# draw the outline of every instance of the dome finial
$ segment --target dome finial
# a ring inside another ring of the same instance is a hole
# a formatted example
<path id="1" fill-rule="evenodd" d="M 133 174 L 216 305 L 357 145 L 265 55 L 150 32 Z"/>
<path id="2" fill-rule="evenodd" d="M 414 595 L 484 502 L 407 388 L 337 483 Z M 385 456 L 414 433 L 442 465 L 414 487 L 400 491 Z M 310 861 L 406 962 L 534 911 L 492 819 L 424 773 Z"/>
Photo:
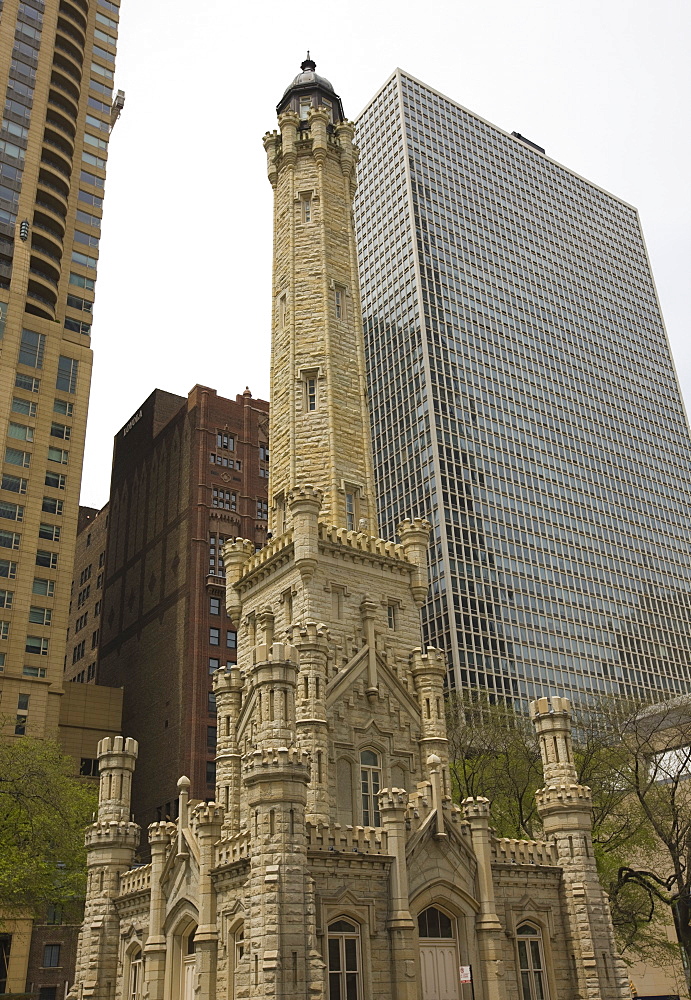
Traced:
<path id="1" fill-rule="evenodd" d="M 315 60 L 311 59 L 309 50 L 307 50 L 307 55 L 305 60 L 301 64 L 301 68 L 303 72 L 309 71 L 314 72 L 316 68 Z"/>

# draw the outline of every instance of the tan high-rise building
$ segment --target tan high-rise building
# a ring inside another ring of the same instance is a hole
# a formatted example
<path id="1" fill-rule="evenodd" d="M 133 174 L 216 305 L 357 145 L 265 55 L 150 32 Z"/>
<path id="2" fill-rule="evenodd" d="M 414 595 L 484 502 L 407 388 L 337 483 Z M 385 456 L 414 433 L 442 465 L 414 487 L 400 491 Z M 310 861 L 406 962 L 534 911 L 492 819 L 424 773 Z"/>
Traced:
<path id="1" fill-rule="evenodd" d="M 90 336 L 109 135 L 124 98 L 119 91 L 114 98 L 113 82 L 119 6 L 111 0 L 4 0 L 0 22 L 0 86 L 5 97 L 0 133 L 0 421 L 2 472 L 0 495 L 0 708 L 8 734 L 42 736 L 56 734 L 61 692 L 92 357 Z"/>

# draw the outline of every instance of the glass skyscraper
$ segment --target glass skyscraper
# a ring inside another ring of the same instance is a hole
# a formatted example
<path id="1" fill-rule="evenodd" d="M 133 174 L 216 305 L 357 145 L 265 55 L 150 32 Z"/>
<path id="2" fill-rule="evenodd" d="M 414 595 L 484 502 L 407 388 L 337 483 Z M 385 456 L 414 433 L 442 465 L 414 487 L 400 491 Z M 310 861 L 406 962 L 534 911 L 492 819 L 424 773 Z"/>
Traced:
<path id="1" fill-rule="evenodd" d="M 383 537 L 393 537 L 398 521 L 411 514 L 428 516 L 434 525 L 430 553 L 432 589 L 422 617 L 427 639 L 448 653 L 450 686 L 478 688 L 520 704 L 537 695 L 563 691 L 578 701 L 603 693 L 665 697 L 689 690 L 690 471 L 691 439 L 636 209 L 549 158 L 537 144 L 499 129 L 400 70 L 394 73 L 366 108 L 356 124 L 361 153 L 356 218 L 380 521 Z"/>

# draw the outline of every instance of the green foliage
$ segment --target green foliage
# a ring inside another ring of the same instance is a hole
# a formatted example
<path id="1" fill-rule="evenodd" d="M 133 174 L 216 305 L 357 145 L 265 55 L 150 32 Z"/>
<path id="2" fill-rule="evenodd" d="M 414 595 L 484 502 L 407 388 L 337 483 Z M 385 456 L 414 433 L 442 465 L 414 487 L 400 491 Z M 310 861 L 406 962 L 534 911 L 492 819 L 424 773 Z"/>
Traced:
<path id="1" fill-rule="evenodd" d="M 62 754 L 58 745 L 50 741 L 23 737 L 0 744 L 0 905 L 4 910 L 29 909 L 37 913 L 45 910 L 46 905 L 67 906 L 85 894 L 85 868 L 84 831 L 96 806 L 96 790 L 74 776 L 74 763 Z"/>
<path id="2" fill-rule="evenodd" d="M 535 731 L 530 722 L 504 705 L 492 705 L 484 696 L 467 694 L 452 696 L 448 703 L 448 726 L 450 766 L 455 795 L 462 801 L 466 797 L 486 796 L 492 801 L 492 823 L 499 837 L 533 838 L 540 826 L 535 803 L 535 790 L 540 786 L 542 775 L 540 753 Z"/>
<path id="3" fill-rule="evenodd" d="M 660 753 L 670 748 L 691 746 L 691 709 L 687 720 L 681 711 L 604 700 L 574 719 L 574 758 L 579 782 L 592 789 L 593 813 L 593 842 L 600 879 L 609 896 L 615 929 L 622 954 L 666 965 L 677 957 L 677 945 L 669 941 L 670 910 L 674 917 L 680 942 L 691 958 L 691 755 L 681 770 Z M 491 800 L 492 822 L 497 836 L 539 838 L 542 833 L 534 795 L 543 782 L 539 748 L 532 725 L 507 705 L 491 705 L 484 694 L 467 693 L 453 695 L 448 704 L 448 730 L 452 777 L 458 799 L 485 794 Z"/>

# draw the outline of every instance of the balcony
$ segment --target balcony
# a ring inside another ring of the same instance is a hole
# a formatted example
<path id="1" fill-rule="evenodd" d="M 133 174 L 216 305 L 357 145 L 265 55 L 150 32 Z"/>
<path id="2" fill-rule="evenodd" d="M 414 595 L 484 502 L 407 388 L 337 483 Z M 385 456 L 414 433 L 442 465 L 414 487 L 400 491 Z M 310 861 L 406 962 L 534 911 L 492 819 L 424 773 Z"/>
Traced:
<path id="1" fill-rule="evenodd" d="M 45 234 L 53 240 L 55 240 L 61 251 L 63 246 L 64 230 L 61 231 L 51 217 L 45 215 L 41 212 L 35 211 L 33 219 L 33 228 L 40 230 L 42 234 Z"/>
<path id="2" fill-rule="evenodd" d="M 82 75 L 81 65 L 74 63 L 72 59 L 66 57 L 61 53 L 55 50 L 53 60 L 53 67 L 61 72 L 66 74 L 81 85 Z"/>
<path id="3" fill-rule="evenodd" d="M 71 168 L 73 153 L 73 146 L 66 141 L 61 134 L 46 127 L 44 132 L 43 143 L 46 144 L 59 151 L 66 159 Z"/>
<path id="4" fill-rule="evenodd" d="M 60 13 L 65 15 L 72 21 L 79 26 L 85 34 L 87 25 L 85 17 L 82 15 L 77 6 L 73 5 L 69 0 L 60 0 Z"/>
<path id="5" fill-rule="evenodd" d="M 53 198 L 44 192 L 40 192 L 40 197 L 38 193 L 35 199 L 35 206 L 40 208 L 43 214 L 48 216 L 53 222 L 57 224 L 56 228 L 62 232 L 62 236 L 64 239 L 66 212 L 58 200 Z"/>
<path id="6" fill-rule="evenodd" d="M 57 108 L 75 122 L 77 118 L 73 103 L 69 103 L 64 100 L 64 93 L 58 94 L 58 89 L 52 89 L 49 93 L 48 103 L 50 107 Z M 53 83 L 51 86 L 55 86 Z"/>
<path id="7" fill-rule="evenodd" d="M 73 24 L 66 21 L 59 17 L 57 27 L 58 33 L 68 38 L 82 50 L 82 55 L 85 45 L 85 36 L 81 32 L 76 30 Z"/>
<path id="8" fill-rule="evenodd" d="M 57 87 L 62 93 L 67 95 L 71 98 L 75 105 L 75 118 L 77 117 L 79 104 L 80 90 L 68 77 L 60 68 L 54 65 L 51 76 L 51 86 Z"/>
<path id="9" fill-rule="evenodd" d="M 56 316 L 55 301 L 51 301 L 46 295 L 43 290 L 39 291 L 40 286 L 38 286 L 30 280 L 27 290 L 27 300 L 25 304 L 25 311 L 31 314 L 40 316 L 48 319 L 54 321 Z"/>
<path id="10" fill-rule="evenodd" d="M 68 119 L 51 107 L 48 108 L 45 125 L 56 131 L 66 140 L 71 155 L 73 155 L 76 130 L 72 124 Z M 51 100 L 50 104 L 54 103 Z"/>
<path id="11" fill-rule="evenodd" d="M 60 258 L 50 249 L 46 250 L 45 245 L 39 245 L 36 241 L 37 237 L 35 235 L 32 243 L 30 263 L 30 267 L 41 273 L 50 277 L 57 283 L 60 277 Z"/>
<path id="12" fill-rule="evenodd" d="M 60 278 L 60 272 L 55 266 L 53 262 L 50 258 L 44 259 L 38 254 L 34 254 L 34 250 L 32 246 L 31 251 L 31 261 L 29 267 L 30 281 L 33 281 L 40 293 L 48 298 L 56 292 Z"/>
<path id="13" fill-rule="evenodd" d="M 52 172 L 52 168 L 45 164 L 40 171 L 38 180 L 39 188 L 49 189 L 51 197 L 63 205 L 66 215 L 68 207 L 69 187 L 62 178 Z"/>
<path id="14" fill-rule="evenodd" d="M 70 180 L 72 172 L 71 165 L 67 159 L 63 159 L 62 156 L 58 156 L 56 151 L 52 149 L 47 149 L 44 147 L 42 151 L 41 162 L 42 166 L 48 167 L 54 172 L 58 173 Z M 67 189 L 69 193 L 69 184 Z"/>
<path id="15" fill-rule="evenodd" d="M 80 79 L 81 79 L 83 66 L 83 52 L 70 41 L 57 35 L 55 43 L 55 49 L 60 51 L 61 55 L 69 60 L 70 64 L 75 66 L 79 72 Z"/>

